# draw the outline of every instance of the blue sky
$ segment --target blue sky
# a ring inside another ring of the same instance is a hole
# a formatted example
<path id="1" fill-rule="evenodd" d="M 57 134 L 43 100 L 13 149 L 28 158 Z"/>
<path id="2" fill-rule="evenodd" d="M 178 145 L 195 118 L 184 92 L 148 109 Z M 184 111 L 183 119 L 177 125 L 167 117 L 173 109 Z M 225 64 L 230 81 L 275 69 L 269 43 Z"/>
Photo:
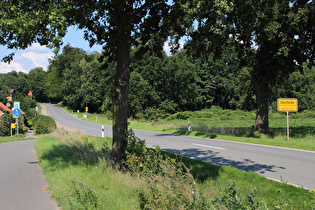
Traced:
<path id="1" fill-rule="evenodd" d="M 45 46 L 41 46 L 36 43 L 30 47 L 25 50 L 12 51 L 3 46 L 0 46 L 0 57 L 2 58 L 12 52 L 16 52 L 13 61 L 9 64 L 1 62 L 0 65 L 0 73 L 5 73 L 9 72 L 13 70 L 19 71 L 27 73 L 32 69 L 36 67 L 43 67 L 44 70 L 47 70 L 48 63 L 48 59 L 50 59 L 54 56 L 53 51 Z M 101 52 L 101 46 L 95 46 L 92 48 L 89 47 L 88 42 L 83 39 L 83 30 L 78 30 L 74 27 L 70 27 L 66 35 L 63 39 L 64 45 L 68 43 L 72 46 L 81 48 L 89 52 L 96 51 Z"/>
<path id="2" fill-rule="evenodd" d="M 1 62 L 0 65 L 0 73 L 6 73 L 10 72 L 14 70 L 18 72 L 22 72 L 27 73 L 31 70 L 37 67 L 43 67 L 44 70 L 47 70 L 47 66 L 49 65 L 48 59 L 50 59 L 54 56 L 53 51 L 45 46 L 41 46 L 36 43 L 30 47 L 25 50 L 21 50 L 15 51 L 15 54 L 13 61 L 9 64 Z M 70 27 L 67 34 L 63 39 L 64 46 L 68 43 L 73 47 L 78 47 L 83 49 L 88 52 L 96 51 L 101 52 L 102 48 L 100 45 L 90 48 L 88 42 L 83 39 L 83 31 L 79 30 L 75 27 Z M 14 51 L 6 49 L 6 47 L 0 45 L 0 58 L 2 58 L 10 53 Z M 168 54 L 169 50 L 168 44 L 165 44 L 164 48 Z"/>

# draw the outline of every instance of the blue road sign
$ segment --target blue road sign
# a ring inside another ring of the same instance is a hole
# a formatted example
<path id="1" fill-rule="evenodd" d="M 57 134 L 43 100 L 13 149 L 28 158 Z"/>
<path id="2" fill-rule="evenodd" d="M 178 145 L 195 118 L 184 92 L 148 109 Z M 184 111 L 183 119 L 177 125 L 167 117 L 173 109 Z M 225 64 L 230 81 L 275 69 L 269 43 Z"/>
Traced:
<path id="1" fill-rule="evenodd" d="M 17 108 L 14 108 L 13 111 L 13 115 L 17 117 L 18 116 L 21 114 L 21 109 Z"/>

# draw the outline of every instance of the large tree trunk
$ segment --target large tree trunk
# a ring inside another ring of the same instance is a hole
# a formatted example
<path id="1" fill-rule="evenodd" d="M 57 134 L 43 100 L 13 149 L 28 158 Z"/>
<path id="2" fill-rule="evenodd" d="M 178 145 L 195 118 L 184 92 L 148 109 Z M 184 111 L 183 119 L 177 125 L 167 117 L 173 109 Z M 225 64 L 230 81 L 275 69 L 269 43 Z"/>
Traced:
<path id="1" fill-rule="evenodd" d="M 117 53 L 117 67 L 114 84 L 113 95 L 113 141 L 111 157 L 112 166 L 119 167 L 121 162 L 125 157 L 125 151 L 127 144 L 127 134 L 128 128 L 127 124 L 128 114 L 128 98 L 129 76 L 130 48 L 130 34 L 125 31 L 120 33 L 118 46 Z"/>
<path id="2" fill-rule="evenodd" d="M 269 87 L 268 83 L 265 79 L 261 79 L 261 80 L 255 82 L 256 95 L 257 105 L 257 110 L 256 115 L 255 126 L 254 130 L 257 131 L 264 133 L 268 133 L 269 132 L 269 128 L 268 119 L 269 121 L 268 114 L 268 108 L 269 110 L 268 101 L 268 97 Z"/>

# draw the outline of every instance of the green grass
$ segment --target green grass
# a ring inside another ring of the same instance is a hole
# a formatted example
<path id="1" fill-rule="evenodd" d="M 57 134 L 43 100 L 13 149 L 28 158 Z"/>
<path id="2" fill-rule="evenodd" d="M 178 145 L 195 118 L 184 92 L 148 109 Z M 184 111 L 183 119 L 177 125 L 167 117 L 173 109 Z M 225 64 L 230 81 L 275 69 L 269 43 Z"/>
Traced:
<path id="1" fill-rule="evenodd" d="M 109 164 L 104 160 L 100 160 L 92 163 L 83 159 L 79 160 L 72 156 L 71 149 L 68 145 L 56 140 L 53 136 L 42 136 L 35 142 L 35 149 L 46 178 L 49 183 L 49 188 L 52 192 L 52 196 L 63 209 L 77 209 L 80 204 L 77 199 L 74 188 L 75 184 L 82 188 L 80 184 L 86 186 L 86 189 L 90 189 L 97 194 L 99 209 L 135 209 L 138 204 L 136 196 L 134 191 L 136 188 L 130 176 L 118 172 L 107 166 Z M 102 144 L 103 139 L 99 138 L 94 138 L 88 141 L 98 141 L 99 144 Z"/>
<path id="2" fill-rule="evenodd" d="M 17 137 L 0 137 L 0 143 L 2 143 L 16 141 L 30 140 L 32 138 Z"/>
<path id="3" fill-rule="evenodd" d="M 85 203 L 92 203 L 93 209 L 140 209 L 139 196 L 139 190 L 148 190 L 148 184 L 145 178 L 135 176 L 112 169 L 109 165 L 109 158 L 111 139 L 83 136 L 78 134 L 70 135 L 60 133 L 54 136 L 40 136 L 35 145 L 36 152 L 41 166 L 43 170 L 53 197 L 63 209 L 77 209 Z M 197 188 L 207 200 L 212 200 L 227 193 L 224 187 L 233 180 L 239 197 L 244 197 L 249 189 L 256 189 L 257 193 L 257 200 L 272 209 L 280 208 L 278 209 L 314 209 L 315 205 L 315 191 L 311 191 L 270 180 L 253 172 L 247 172 L 241 171 L 231 166 L 216 166 L 206 162 L 182 157 L 182 161 L 191 171 L 197 183 Z M 172 193 L 171 189 L 168 189 L 167 193 Z M 174 154 L 168 154 L 169 156 L 174 157 Z M 75 143 L 80 139 L 79 143 Z"/>

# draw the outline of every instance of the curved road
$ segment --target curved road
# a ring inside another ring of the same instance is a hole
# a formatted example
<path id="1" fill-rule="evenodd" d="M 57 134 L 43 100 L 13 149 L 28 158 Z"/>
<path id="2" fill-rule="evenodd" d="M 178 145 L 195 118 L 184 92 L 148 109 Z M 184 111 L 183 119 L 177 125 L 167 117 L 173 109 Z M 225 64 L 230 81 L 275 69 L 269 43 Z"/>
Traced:
<path id="1" fill-rule="evenodd" d="M 301 150 L 281 148 L 277 147 L 218 140 L 184 136 L 169 134 L 137 130 L 133 130 L 138 138 L 145 139 L 148 148 L 158 144 L 162 150 L 178 153 L 189 157 L 203 160 L 218 165 L 232 165 L 242 170 L 247 171 L 251 170 L 268 178 L 280 181 L 282 180 L 288 183 L 310 189 L 315 189 L 315 152 Z M 85 133 L 93 135 L 101 136 L 101 125 L 80 120 L 68 114 L 56 105 L 45 104 L 49 113 L 55 120 L 58 124 L 70 129 L 80 130 Z M 111 126 L 105 126 L 105 135 L 111 137 L 112 133 Z"/>

